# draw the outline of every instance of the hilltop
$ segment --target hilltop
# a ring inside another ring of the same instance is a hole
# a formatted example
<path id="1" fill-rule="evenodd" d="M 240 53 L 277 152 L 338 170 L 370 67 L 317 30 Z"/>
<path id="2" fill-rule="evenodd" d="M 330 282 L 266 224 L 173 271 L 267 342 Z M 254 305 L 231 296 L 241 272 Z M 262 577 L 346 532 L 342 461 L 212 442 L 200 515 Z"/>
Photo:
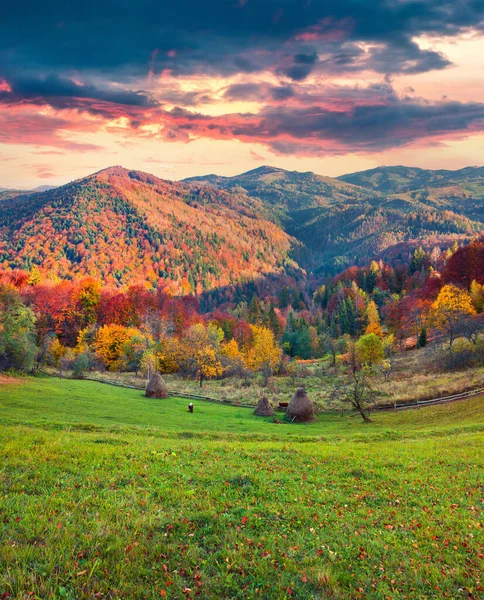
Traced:
<path id="1" fill-rule="evenodd" d="M 264 273 L 276 272 L 292 262 L 288 255 L 294 242 L 281 228 L 266 218 L 268 212 L 258 200 L 206 187 L 162 180 L 149 174 L 117 167 L 112 167 L 61 187 L 34 194 L 23 194 L 4 198 L 0 206 L 0 261 L 6 266 L 30 269 L 32 265 L 40 265 L 43 270 L 63 277 L 81 274 L 89 274 L 103 279 L 108 283 L 119 285 L 141 280 L 154 282 L 164 278 L 172 287 L 174 293 L 188 293 L 239 282 Z"/>

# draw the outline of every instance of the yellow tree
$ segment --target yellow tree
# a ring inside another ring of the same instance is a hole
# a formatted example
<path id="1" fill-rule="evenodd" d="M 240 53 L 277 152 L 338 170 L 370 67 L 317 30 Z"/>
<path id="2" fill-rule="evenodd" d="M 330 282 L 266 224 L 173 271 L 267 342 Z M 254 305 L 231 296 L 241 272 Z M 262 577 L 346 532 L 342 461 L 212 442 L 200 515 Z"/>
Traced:
<path id="1" fill-rule="evenodd" d="M 141 372 L 145 375 L 148 381 L 153 373 L 158 369 L 158 356 L 151 350 L 149 349 L 144 351 L 141 358 L 140 367 Z"/>
<path id="2" fill-rule="evenodd" d="M 59 365 L 60 361 L 67 352 L 67 348 L 61 343 L 57 337 L 56 337 L 52 343 L 50 347 L 50 353 L 55 366 Z"/>
<path id="3" fill-rule="evenodd" d="M 197 351 L 195 357 L 198 377 L 201 388 L 203 384 L 203 380 L 221 376 L 223 373 L 223 367 L 217 355 L 215 348 L 209 345 L 207 345 Z"/>
<path id="4" fill-rule="evenodd" d="M 215 377 L 221 375 L 223 371 L 222 365 L 219 358 L 220 352 L 220 345 L 224 337 L 224 333 L 217 325 L 213 324 L 196 323 L 190 327 L 183 337 L 178 342 L 178 355 L 177 360 L 181 372 L 186 375 L 196 376 L 200 383 L 201 388 L 203 384 L 203 380 Z"/>
<path id="5" fill-rule="evenodd" d="M 432 306 L 433 312 L 433 319 L 435 326 L 445 332 L 449 340 L 449 346 L 451 349 L 455 339 L 459 324 L 465 317 L 476 314 L 471 297 L 467 291 L 450 284 L 442 287 L 437 298 Z"/>
<path id="6" fill-rule="evenodd" d="M 381 338 L 383 337 L 383 331 L 380 323 L 380 319 L 376 303 L 372 300 L 370 300 L 367 306 L 366 311 L 366 315 L 368 324 L 365 333 L 368 334 L 374 334 Z"/>
<path id="7" fill-rule="evenodd" d="M 244 354 L 240 350 L 238 342 L 233 338 L 221 346 L 221 359 L 227 373 L 247 379 L 248 373 L 248 369 L 246 363 Z"/>
<path id="8" fill-rule="evenodd" d="M 272 331 L 265 327 L 251 325 L 253 337 L 253 341 L 247 355 L 247 363 L 250 368 L 255 371 L 260 371 L 263 375 L 265 379 L 265 383 L 267 386 L 267 380 L 280 365 L 282 358 L 282 350 L 278 344 Z"/>
<path id="9" fill-rule="evenodd" d="M 484 312 L 484 284 L 480 284 L 475 280 L 473 280 L 470 287 L 470 294 L 473 306 L 478 314 Z"/>
<path id="10" fill-rule="evenodd" d="M 93 346 L 96 338 L 97 332 L 96 326 L 90 325 L 80 330 L 77 339 L 77 343 L 76 350 L 79 354 L 90 350 Z"/>
<path id="11" fill-rule="evenodd" d="M 42 279 L 40 271 L 37 265 L 34 265 L 31 270 L 29 276 L 26 282 L 30 285 L 35 285 L 41 282 Z"/>
<path id="12" fill-rule="evenodd" d="M 123 365 L 123 357 L 125 345 L 128 342 L 135 336 L 141 335 L 137 329 L 124 327 L 125 326 L 114 324 L 102 326 L 98 331 L 94 343 L 94 348 L 98 357 L 102 359 L 109 370 L 115 370 L 120 369 Z"/>
<path id="13" fill-rule="evenodd" d="M 180 369 L 180 364 L 184 356 L 186 356 L 189 351 L 186 347 L 184 341 L 166 334 L 160 341 L 158 345 L 157 358 L 158 369 L 162 373 L 177 373 Z"/>
<path id="14" fill-rule="evenodd" d="M 232 339 L 223 345 L 222 350 L 222 355 L 226 357 L 231 360 L 235 361 L 239 359 L 241 355 L 237 341 L 234 339 Z"/>
<path id="15" fill-rule="evenodd" d="M 355 345 L 356 356 L 362 365 L 367 365 L 371 367 L 382 362 L 384 358 L 384 346 L 382 341 L 374 332 L 361 336 Z"/>

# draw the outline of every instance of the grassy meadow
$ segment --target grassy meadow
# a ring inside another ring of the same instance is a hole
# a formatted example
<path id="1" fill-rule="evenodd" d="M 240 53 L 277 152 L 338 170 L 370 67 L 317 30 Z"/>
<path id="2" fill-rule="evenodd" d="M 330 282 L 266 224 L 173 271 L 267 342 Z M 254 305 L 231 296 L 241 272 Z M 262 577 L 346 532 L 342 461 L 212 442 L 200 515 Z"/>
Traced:
<path id="1" fill-rule="evenodd" d="M 364 425 L 358 417 L 323 414 L 311 425 L 281 424 L 253 416 L 251 409 L 196 402 L 194 415 L 187 412 L 187 399 L 148 400 L 140 392 L 93 382 L 26 377 L 0 380 L 0 598 L 129 598 L 365 598 L 483 598 L 484 536 L 482 515 L 484 488 L 484 397 L 448 405 L 375 415 L 373 423 Z"/>

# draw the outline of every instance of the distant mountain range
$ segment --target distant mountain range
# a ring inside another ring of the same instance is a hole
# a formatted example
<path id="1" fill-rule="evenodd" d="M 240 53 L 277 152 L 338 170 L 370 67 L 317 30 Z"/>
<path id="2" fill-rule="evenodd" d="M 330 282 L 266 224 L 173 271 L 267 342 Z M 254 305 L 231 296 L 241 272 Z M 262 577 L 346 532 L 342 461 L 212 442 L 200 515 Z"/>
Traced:
<path id="1" fill-rule="evenodd" d="M 313 173 L 292 172 L 272 167 L 262 167 L 234 177 L 220 177 L 212 175 L 187 180 L 259 199 L 272 211 L 272 218 L 282 226 L 285 231 L 300 241 L 307 251 L 305 267 L 320 272 L 330 272 L 376 257 L 392 257 L 407 253 L 415 245 L 450 245 L 453 239 L 467 240 L 484 229 L 484 167 L 470 167 L 457 171 L 434 171 L 404 167 L 384 167 L 334 178 L 320 176 Z"/>
<path id="2" fill-rule="evenodd" d="M 264 166 L 234 177 L 210 175 L 188 179 L 182 182 L 170 182 L 142 172 L 113 167 L 63 186 L 42 191 L 0 191 L 0 261 L 2 265 L 30 269 L 35 263 L 44 271 L 64 277 L 79 274 L 91 274 L 113 285 L 121 285 L 135 281 L 165 279 L 175 293 L 198 292 L 250 280 L 262 274 L 291 272 L 292 276 L 310 271 L 318 274 L 333 273 L 352 264 L 362 264 L 374 258 L 405 259 L 416 245 L 447 247 L 455 240 L 468 240 L 484 231 L 484 167 L 470 167 L 456 171 L 435 171 L 404 167 L 383 167 L 333 178 Z"/>
<path id="3" fill-rule="evenodd" d="M 342 181 L 384 193 L 397 193 L 429 187 L 438 188 L 446 188 L 458 185 L 468 185 L 474 182 L 482 184 L 484 176 L 484 167 L 468 167 L 458 170 L 427 170 L 416 168 L 400 166 L 391 166 L 389 167 L 382 167 L 341 176 L 337 179 Z"/>
<path id="4" fill-rule="evenodd" d="M 58 186 L 45 185 L 41 185 L 34 188 L 27 190 L 21 190 L 13 188 L 6 188 L 0 187 L 0 192 L 19 193 L 25 193 L 38 192 L 47 191 L 53 189 Z"/>

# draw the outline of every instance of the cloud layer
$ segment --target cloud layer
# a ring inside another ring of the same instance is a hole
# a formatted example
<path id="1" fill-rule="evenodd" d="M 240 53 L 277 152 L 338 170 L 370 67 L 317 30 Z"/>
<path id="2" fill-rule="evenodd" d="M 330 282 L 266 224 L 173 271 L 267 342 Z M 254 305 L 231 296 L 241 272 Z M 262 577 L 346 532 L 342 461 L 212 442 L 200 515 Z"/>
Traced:
<path id="1" fill-rule="evenodd" d="M 397 94 L 391 78 L 448 70 L 452 63 L 443 53 L 418 40 L 484 34 L 484 4 L 477 0 L 428 0 L 421 2 L 402 0 L 223 0 L 163 2 L 107 2 L 103 0 L 70 3 L 48 0 L 44 2 L 7 3 L 0 20 L 0 143 L 46 146 L 81 152 L 96 150 L 101 144 L 79 141 L 78 134 L 114 133 L 135 139 L 152 138 L 167 141 L 189 141 L 199 138 L 258 142 L 277 154 L 318 155 L 358 152 L 369 153 L 416 143 L 432 144 L 484 130 L 484 105 L 478 98 L 459 102 L 446 98 L 431 102 L 410 93 Z"/>

